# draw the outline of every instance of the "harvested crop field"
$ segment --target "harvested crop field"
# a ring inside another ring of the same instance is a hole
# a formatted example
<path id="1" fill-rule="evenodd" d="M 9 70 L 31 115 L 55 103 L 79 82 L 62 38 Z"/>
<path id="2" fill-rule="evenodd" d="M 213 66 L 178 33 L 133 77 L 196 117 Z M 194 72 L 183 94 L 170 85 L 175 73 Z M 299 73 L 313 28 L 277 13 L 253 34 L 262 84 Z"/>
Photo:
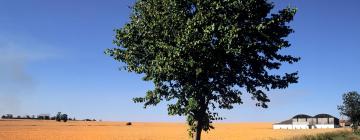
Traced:
<path id="1" fill-rule="evenodd" d="M 153 123 L 133 122 L 131 126 L 127 126 L 125 122 L 87 122 L 81 121 L 59 122 L 51 121 L 29 120 L 0 120 L 0 140 L 185 140 L 189 139 L 187 135 L 187 126 L 183 123 Z M 281 139 L 295 136 L 313 134 L 342 130 L 344 129 L 323 129 L 301 130 L 272 130 L 272 123 L 217 123 L 215 126 L 215 130 L 213 130 L 208 133 L 203 133 L 203 140 L 253 140 L 272 139 L 274 138 Z"/>

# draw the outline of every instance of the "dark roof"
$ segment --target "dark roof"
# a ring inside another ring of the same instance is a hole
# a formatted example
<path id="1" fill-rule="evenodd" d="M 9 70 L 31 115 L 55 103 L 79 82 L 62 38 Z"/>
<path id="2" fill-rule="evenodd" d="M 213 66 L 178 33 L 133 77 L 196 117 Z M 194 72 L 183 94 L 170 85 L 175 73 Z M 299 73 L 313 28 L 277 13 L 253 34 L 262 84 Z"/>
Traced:
<path id="1" fill-rule="evenodd" d="M 311 116 L 304 114 L 299 114 L 297 115 L 296 115 L 292 118 L 313 118 Z"/>
<path id="2" fill-rule="evenodd" d="M 288 120 L 286 120 L 279 123 L 274 123 L 277 124 L 292 124 L 292 120 L 290 119 Z"/>
<path id="3" fill-rule="evenodd" d="M 317 114 L 319 115 L 315 115 L 314 118 L 336 118 L 328 114 Z"/>

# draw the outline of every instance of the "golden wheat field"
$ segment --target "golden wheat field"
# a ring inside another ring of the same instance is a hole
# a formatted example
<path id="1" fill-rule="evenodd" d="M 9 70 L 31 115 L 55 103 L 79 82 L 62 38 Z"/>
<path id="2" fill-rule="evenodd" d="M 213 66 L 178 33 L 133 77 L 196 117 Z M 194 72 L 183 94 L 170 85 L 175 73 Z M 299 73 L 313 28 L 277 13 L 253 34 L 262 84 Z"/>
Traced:
<path id="1" fill-rule="evenodd" d="M 135 122 L 130 126 L 126 126 L 124 122 L 87 122 L 81 121 L 59 122 L 51 121 L 29 120 L 0 120 L 0 140 L 185 140 L 189 139 L 187 135 L 187 126 L 183 123 L 151 123 Z M 272 123 L 215 123 L 215 130 L 212 130 L 208 133 L 203 133 L 203 140 L 247 140 L 280 139 L 307 134 L 314 134 L 326 132 L 342 130 L 343 129 L 324 129 L 302 130 L 272 130 Z"/>

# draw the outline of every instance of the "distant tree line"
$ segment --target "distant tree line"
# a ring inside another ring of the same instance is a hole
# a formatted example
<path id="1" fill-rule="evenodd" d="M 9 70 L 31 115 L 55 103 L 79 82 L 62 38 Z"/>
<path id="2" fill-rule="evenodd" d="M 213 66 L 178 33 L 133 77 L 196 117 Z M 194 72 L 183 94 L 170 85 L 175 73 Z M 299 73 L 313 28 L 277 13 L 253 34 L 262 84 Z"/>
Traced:
<path id="1" fill-rule="evenodd" d="M 76 120 L 75 116 L 74 118 L 68 118 L 68 115 L 66 114 L 61 114 L 61 112 L 58 112 L 62 115 L 60 117 L 58 116 L 59 114 L 56 116 L 52 116 L 45 114 L 41 114 L 36 116 L 34 115 L 27 115 L 23 116 L 17 115 L 16 117 L 12 114 L 6 114 L 1 116 L 1 119 L 25 119 L 42 120 L 54 120 L 59 121 L 63 120 L 65 122 L 69 120 L 73 121 L 77 121 Z"/>
<path id="2" fill-rule="evenodd" d="M 71 121 L 96 121 L 96 119 L 88 119 L 77 120 L 75 117 L 71 118 L 66 114 L 64 114 L 60 112 L 57 112 L 59 113 L 55 116 L 51 116 L 46 114 L 41 114 L 36 116 L 34 115 L 28 115 L 22 116 L 18 115 L 16 116 L 12 114 L 6 114 L 1 116 L 1 119 L 24 119 L 41 120 L 55 120 L 59 122 L 64 121 L 64 122 Z"/>
<path id="3" fill-rule="evenodd" d="M 96 119 L 85 119 L 82 121 L 96 121 Z"/>

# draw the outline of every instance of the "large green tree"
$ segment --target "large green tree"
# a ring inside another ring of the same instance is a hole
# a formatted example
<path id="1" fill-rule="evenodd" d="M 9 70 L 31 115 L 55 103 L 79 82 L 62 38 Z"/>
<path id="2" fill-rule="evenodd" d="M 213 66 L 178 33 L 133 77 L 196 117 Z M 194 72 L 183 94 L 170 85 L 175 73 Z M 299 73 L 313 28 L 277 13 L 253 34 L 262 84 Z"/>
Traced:
<path id="1" fill-rule="evenodd" d="M 353 92 L 344 93 L 342 97 L 343 101 L 342 105 L 339 105 L 338 107 L 338 111 L 339 109 L 341 115 L 347 116 L 352 124 L 353 124 L 352 127 L 354 131 L 358 129 L 358 126 L 360 122 L 360 95 L 355 91 L 351 91 Z"/>
<path id="2" fill-rule="evenodd" d="M 207 131 L 213 128 L 211 124 L 213 120 L 222 119 L 216 112 L 214 108 L 227 109 L 232 109 L 234 104 L 242 104 L 241 95 L 246 92 L 252 95 L 253 99 L 258 101 L 256 105 L 266 108 L 269 101 L 265 91 L 286 88 L 289 84 L 298 82 L 297 72 L 283 74 L 273 71 L 279 69 L 283 62 L 292 64 L 300 59 L 289 55 L 280 54 L 280 50 L 290 47 L 290 43 L 285 38 L 294 31 L 287 25 L 293 18 L 296 10 L 291 8 L 283 9 L 277 12 L 271 13 L 274 4 L 266 0 L 137 0 L 132 8 L 132 13 L 130 17 L 130 21 L 121 28 L 116 29 L 116 38 L 114 42 L 118 47 L 109 49 L 105 52 L 115 59 L 123 63 L 126 70 L 144 75 L 143 80 L 154 82 L 154 89 L 147 92 L 145 97 L 134 98 L 134 102 L 142 102 L 146 106 L 155 105 L 164 100 L 173 102 L 168 102 L 168 114 L 186 116 L 189 127 L 189 133 L 196 140 L 200 139 L 202 130 Z"/>

